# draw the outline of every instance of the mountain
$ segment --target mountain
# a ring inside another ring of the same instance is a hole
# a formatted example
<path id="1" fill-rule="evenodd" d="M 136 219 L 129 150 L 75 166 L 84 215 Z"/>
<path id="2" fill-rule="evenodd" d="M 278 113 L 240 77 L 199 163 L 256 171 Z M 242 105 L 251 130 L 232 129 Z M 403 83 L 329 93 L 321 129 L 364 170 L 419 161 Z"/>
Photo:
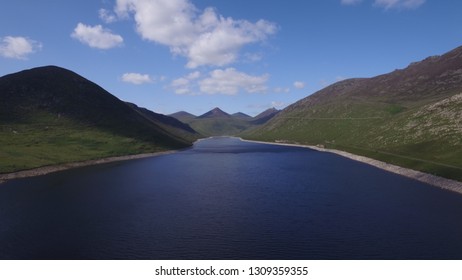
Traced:
<path id="1" fill-rule="evenodd" d="M 169 115 L 169 116 L 174 118 L 184 123 L 187 123 L 193 119 L 198 117 L 190 113 L 184 111 L 180 111 L 175 113 Z"/>
<path id="2" fill-rule="evenodd" d="M 7 172 L 47 165 L 105 157 L 175 149 L 190 146 L 192 137 L 185 137 L 189 132 L 179 127 L 172 128 L 177 124 L 167 123 L 158 116 L 156 120 L 118 99 L 96 84 L 69 70 L 54 66 L 44 66 L 0 77 L 0 172 Z M 185 133 L 177 133 L 180 129 Z"/>
<path id="3" fill-rule="evenodd" d="M 254 117 L 252 121 L 253 124 L 257 124 L 257 125 L 266 123 L 268 121 L 275 116 L 281 111 L 279 110 L 278 110 L 273 107 L 273 108 L 268 109 Z"/>
<path id="4" fill-rule="evenodd" d="M 189 113 L 182 111 L 169 115 L 179 120 L 188 124 L 196 131 L 205 136 L 225 136 L 238 135 L 244 131 L 256 127 L 256 126 L 264 123 L 270 119 L 276 114 L 275 111 L 280 112 L 275 109 L 268 110 L 254 118 L 241 112 L 230 115 L 219 108 L 215 108 L 197 117 Z"/>
<path id="5" fill-rule="evenodd" d="M 462 180 L 462 46 L 443 55 L 430 57 L 422 61 L 410 64 L 407 68 L 371 78 L 362 78 L 345 80 L 327 87 L 299 101 L 288 107 L 262 126 L 246 134 L 248 138 L 271 141 L 276 140 L 323 146 L 343 150 L 445 177 Z"/>
<path id="6" fill-rule="evenodd" d="M 238 113 L 235 113 L 231 115 L 233 118 L 237 118 L 245 120 L 249 120 L 253 119 L 252 117 L 246 114 L 241 112 L 236 112 Z"/>
<path id="7" fill-rule="evenodd" d="M 160 114 L 151 111 L 145 108 L 142 108 L 132 103 L 126 102 L 130 107 L 152 122 L 157 124 L 165 129 L 165 130 L 174 131 L 176 135 L 181 135 L 183 138 L 193 140 L 197 139 L 199 136 L 199 134 L 187 124 L 184 123 L 173 117 Z"/>
<path id="8" fill-rule="evenodd" d="M 225 112 L 219 108 L 215 108 L 207 112 L 188 122 L 191 126 L 193 128 L 200 133 L 205 136 L 224 136 L 235 135 L 240 132 L 248 128 L 249 125 L 246 121 L 239 118 L 236 118 Z"/>
<path id="9" fill-rule="evenodd" d="M 230 118 L 231 116 L 231 115 L 221 110 L 221 109 L 217 107 L 209 111 L 198 117 L 197 117 L 198 119 L 211 118 Z"/>

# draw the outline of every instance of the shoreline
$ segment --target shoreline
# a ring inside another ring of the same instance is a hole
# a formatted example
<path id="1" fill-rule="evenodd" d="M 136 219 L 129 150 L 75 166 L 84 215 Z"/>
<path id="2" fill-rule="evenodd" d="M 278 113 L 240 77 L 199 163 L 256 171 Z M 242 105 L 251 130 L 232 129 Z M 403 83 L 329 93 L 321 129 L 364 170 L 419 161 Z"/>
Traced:
<path id="1" fill-rule="evenodd" d="M 88 166 L 104 164 L 108 163 L 125 161 L 130 160 L 139 159 L 158 156 L 170 154 L 178 152 L 177 150 L 172 150 L 168 151 L 158 152 L 152 153 L 148 153 L 129 155 L 124 156 L 110 157 L 91 160 L 75 162 L 66 163 L 54 165 L 44 166 L 36 168 L 8 173 L 0 174 L 0 184 L 7 182 L 9 180 L 25 178 L 39 176 L 57 172 L 76 168 Z"/>
<path id="2" fill-rule="evenodd" d="M 367 164 L 392 173 L 400 175 L 443 189 L 462 194 L 462 182 L 457 181 L 434 175 L 399 166 L 391 164 L 385 162 L 339 150 L 322 148 L 316 146 L 296 144 L 269 142 L 250 140 L 239 138 L 241 141 L 265 144 L 286 146 L 306 148 L 322 152 L 326 152 L 336 154 L 346 158 Z"/>
<path id="3" fill-rule="evenodd" d="M 462 194 L 462 182 L 457 181 L 403 167 L 391 164 L 385 162 L 339 150 L 322 148 L 316 146 L 297 144 L 270 142 L 251 140 L 235 137 L 244 142 L 250 142 L 263 144 L 306 148 L 322 152 L 326 152 L 336 154 L 343 157 L 370 165 L 389 172 L 403 176 L 446 190 Z M 7 182 L 9 180 L 25 178 L 39 176 L 61 171 L 82 167 L 130 160 L 139 159 L 176 153 L 182 150 L 170 150 L 161 152 L 139 154 L 104 158 L 77 162 L 73 162 L 47 166 L 8 173 L 0 174 L 0 184 Z M 197 142 L 208 138 L 203 138 L 196 141 Z"/>

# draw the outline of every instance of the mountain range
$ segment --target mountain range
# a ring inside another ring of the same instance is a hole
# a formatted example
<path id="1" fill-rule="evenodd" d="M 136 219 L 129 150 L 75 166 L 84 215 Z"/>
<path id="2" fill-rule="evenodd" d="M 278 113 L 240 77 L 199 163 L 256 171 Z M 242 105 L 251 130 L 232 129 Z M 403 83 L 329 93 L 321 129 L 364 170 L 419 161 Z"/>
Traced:
<path id="1" fill-rule="evenodd" d="M 96 84 L 67 69 L 54 66 L 44 66 L 0 77 L 0 159 L 0 172 L 7 172 L 72 161 L 78 161 L 106 157 L 183 148 L 191 145 L 199 136 L 192 128 L 171 117 L 161 115 L 120 100 Z"/>
<path id="2" fill-rule="evenodd" d="M 241 112 L 239 112 L 232 114 L 227 113 L 217 107 L 199 116 L 194 115 L 184 111 L 182 111 L 169 115 L 170 116 L 190 125 L 194 130 L 205 136 L 226 136 L 237 135 L 249 129 L 253 128 L 266 122 L 276 115 L 280 111 L 274 108 L 269 109 L 254 117 L 252 117 Z"/>
<path id="3" fill-rule="evenodd" d="M 343 150 L 445 177 L 462 180 L 462 46 L 440 56 L 433 56 L 419 62 L 413 63 L 404 69 L 396 70 L 390 73 L 370 78 L 349 79 L 331 85 L 289 106 L 262 126 L 244 134 L 246 138 L 270 141 L 278 141 L 322 146 Z"/>
<path id="4" fill-rule="evenodd" d="M 69 70 L 55 66 L 40 67 L 0 77 L 0 173 L 32 168 L 40 166 L 114 156 L 178 149 L 190 146 L 196 139 L 208 136 L 237 135 L 250 139 L 314 145 L 341 150 L 453 179 L 462 180 L 462 46 L 442 55 L 430 57 L 419 62 L 411 63 L 407 68 L 370 78 L 357 78 L 340 81 L 304 98 L 281 111 L 272 108 L 254 117 L 241 113 L 228 114 L 219 108 L 215 108 L 199 116 L 183 111 L 167 116 L 155 113 L 131 103 L 123 102 L 96 84 Z"/>

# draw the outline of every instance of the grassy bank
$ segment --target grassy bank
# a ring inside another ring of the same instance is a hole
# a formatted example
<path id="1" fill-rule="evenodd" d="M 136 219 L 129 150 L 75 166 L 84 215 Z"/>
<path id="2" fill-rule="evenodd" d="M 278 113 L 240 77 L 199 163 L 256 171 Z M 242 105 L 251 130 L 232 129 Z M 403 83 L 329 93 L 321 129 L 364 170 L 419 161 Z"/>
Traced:
<path id="1" fill-rule="evenodd" d="M 146 141 L 119 135 L 105 130 L 62 118 L 58 119 L 43 116 L 39 119 L 4 124 L 0 123 L 0 173 L 6 173 L 46 166 L 72 162 L 76 162 L 109 157 L 164 151 L 169 149 L 152 141 Z"/>
<path id="2" fill-rule="evenodd" d="M 443 129 L 435 130 L 429 129 L 411 133 L 404 129 L 414 120 L 410 114 L 405 114 L 401 118 L 339 119 L 279 119 L 274 129 L 267 126 L 263 129 L 257 129 L 246 133 L 241 136 L 247 139 L 273 142 L 275 141 L 308 145 L 321 145 L 327 148 L 340 150 L 390 163 L 396 165 L 455 180 L 462 181 L 462 144 L 458 132 L 451 135 L 445 135 Z M 440 124 L 436 123 L 435 128 Z"/>

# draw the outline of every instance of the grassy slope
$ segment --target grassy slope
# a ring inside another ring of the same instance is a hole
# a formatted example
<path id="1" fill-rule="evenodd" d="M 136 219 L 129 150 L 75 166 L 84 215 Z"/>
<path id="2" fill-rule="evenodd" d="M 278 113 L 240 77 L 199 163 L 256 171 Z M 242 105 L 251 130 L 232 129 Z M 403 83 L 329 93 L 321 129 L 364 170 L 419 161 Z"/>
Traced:
<path id="1" fill-rule="evenodd" d="M 462 46 L 442 55 L 430 57 L 419 62 L 410 64 L 407 68 L 371 78 L 361 79 L 350 79 L 336 83 L 305 98 L 288 107 L 265 125 L 244 134 L 247 138 L 270 141 L 283 140 L 312 145 L 321 145 L 362 155 L 398 165 L 462 181 Z"/>
<path id="2" fill-rule="evenodd" d="M 246 129 L 252 126 L 248 121 L 238 118 L 197 118 L 192 120 L 188 123 L 192 128 L 201 134 L 205 136 L 227 136 L 236 135 Z"/>
<path id="3" fill-rule="evenodd" d="M 87 125 L 62 117 L 58 119 L 53 115 L 43 113 L 31 119 L 18 122 L 0 123 L 0 173 L 5 173 L 50 165 L 116 156 L 162 151 L 168 149 L 151 141 L 141 140 L 118 134 L 105 130 Z"/>
<path id="4" fill-rule="evenodd" d="M 385 103 L 375 100 L 364 102 L 348 100 L 313 107 L 311 111 L 301 110 L 294 110 L 276 118 L 265 126 L 253 130 L 243 135 L 245 138 L 269 141 L 284 140 L 290 142 L 312 145 L 323 145 L 327 148 L 343 150 L 356 154 L 362 155 L 398 165 L 453 179 L 462 180 L 462 99 L 460 94 L 437 102 L 429 101 L 416 104 L 398 104 Z"/>
<path id="5" fill-rule="evenodd" d="M 0 78 L 0 173 L 4 173 L 49 165 L 123 155 L 137 154 L 189 147 L 197 136 L 169 122 L 165 116 L 147 117 L 112 95 L 99 86 L 71 71 L 53 66 L 46 66 L 23 71 L 5 76 Z"/>

